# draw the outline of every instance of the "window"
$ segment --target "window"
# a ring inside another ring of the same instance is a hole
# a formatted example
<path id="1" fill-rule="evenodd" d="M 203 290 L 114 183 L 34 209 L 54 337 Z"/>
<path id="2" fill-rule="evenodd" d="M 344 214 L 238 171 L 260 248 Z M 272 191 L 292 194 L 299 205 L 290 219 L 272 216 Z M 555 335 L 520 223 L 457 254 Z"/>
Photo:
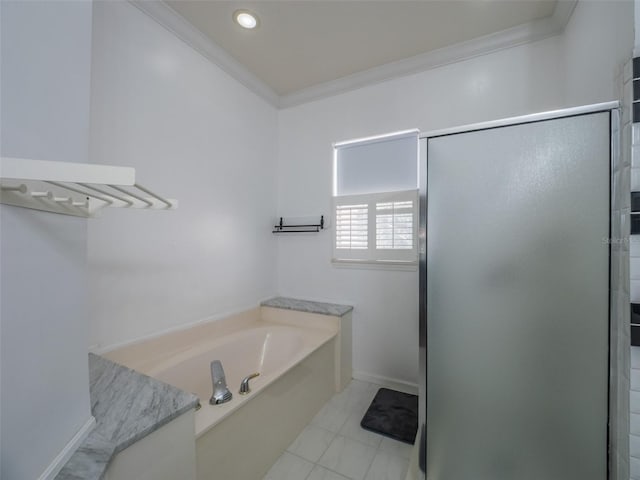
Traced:
<path id="1" fill-rule="evenodd" d="M 344 262 L 354 261 L 384 263 L 415 263 L 417 259 L 417 244 L 416 235 L 418 219 L 417 215 L 418 207 L 417 190 L 407 191 L 334 197 L 335 237 L 333 261 Z"/>
<path id="2" fill-rule="evenodd" d="M 340 263 L 417 264 L 418 195 L 417 191 L 418 145 L 417 132 L 412 132 L 335 145 L 334 170 L 334 187 L 333 208 L 335 231 L 333 250 L 333 261 Z"/>

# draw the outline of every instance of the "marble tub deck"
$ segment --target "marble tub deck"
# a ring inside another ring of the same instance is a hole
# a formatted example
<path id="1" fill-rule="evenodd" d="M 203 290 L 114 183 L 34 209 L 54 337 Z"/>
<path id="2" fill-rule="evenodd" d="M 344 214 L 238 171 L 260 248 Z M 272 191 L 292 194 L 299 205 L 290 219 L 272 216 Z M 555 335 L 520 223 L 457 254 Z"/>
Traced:
<path id="1" fill-rule="evenodd" d="M 196 396 L 117 364 L 100 356 L 89 353 L 90 392 L 92 414 L 96 420 L 96 426 L 83 443 L 55 478 L 57 480 L 102 480 L 109 463 L 114 455 L 196 406 L 198 400 Z"/>
<path id="2" fill-rule="evenodd" d="M 264 301 L 259 305 L 263 306 L 312 313 L 334 316 L 341 317 L 353 310 L 353 306 L 304 300 L 286 297 L 274 297 L 274 298 Z"/>

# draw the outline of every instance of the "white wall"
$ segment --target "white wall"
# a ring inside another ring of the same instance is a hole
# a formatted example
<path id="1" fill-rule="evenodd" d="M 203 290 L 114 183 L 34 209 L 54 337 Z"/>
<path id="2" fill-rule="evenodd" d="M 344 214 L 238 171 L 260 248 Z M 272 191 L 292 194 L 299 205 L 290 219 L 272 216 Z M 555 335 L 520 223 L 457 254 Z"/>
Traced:
<path id="1" fill-rule="evenodd" d="M 86 255 L 87 221 L 83 219 L 27 210 L 3 205 L 0 209 L 1 340 L 0 351 L 1 379 L 1 461 L 0 476 L 4 479 L 37 479 L 90 417 L 88 388 Z M 91 25 L 92 4 L 87 2 L 1 2 L 1 107 L 2 155 L 60 161 L 87 162 L 88 148 Z"/>
<path id="2" fill-rule="evenodd" d="M 102 218 L 89 222 L 90 299 L 91 319 L 90 346 L 100 349 L 248 307 L 275 293 L 275 243 L 270 229 L 275 216 L 275 188 L 277 140 L 277 111 L 140 11 L 127 2 L 99 2 L 94 5 L 94 19 L 91 128 L 91 162 L 134 166 L 140 183 L 180 201 L 178 210 L 170 212 L 130 211 L 107 211 Z"/>
<path id="3" fill-rule="evenodd" d="M 625 63 L 631 58 L 634 40 L 633 1 L 580 0 L 561 39 L 560 60 L 564 66 L 561 73 L 564 77 L 564 97 L 562 105 L 577 105 L 610 100 L 618 100 L 622 97 L 620 76 Z"/>
<path id="4" fill-rule="evenodd" d="M 580 2 L 564 35 L 398 79 L 277 112 L 128 3 L 102 2 L 95 4 L 93 59 L 91 161 L 136 166 L 140 180 L 181 201 L 176 212 L 108 211 L 102 219 L 90 223 L 89 246 L 91 305 L 91 345 L 98 350 L 249 306 L 275 293 L 312 299 L 354 304 L 354 366 L 357 371 L 414 383 L 417 378 L 417 272 L 336 268 L 330 265 L 332 229 L 315 236 L 272 236 L 269 228 L 275 216 L 329 215 L 331 184 L 331 142 L 410 128 L 432 129 L 618 98 L 619 92 L 614 80 L 629 49 L 633 21 L 630 2 Z"/>
<path id="5" fill-rule="evenodd" d="M 332 142 L 365 136 L 413 128 L 424 131 L 564 107 L 610 100 L 619 98 L 619 89 L 614 80 L 630 53 L 633 34 L 631 2 L 579 2 L 569 25 L 563 35 L 375 85 L 281 111 L 279 117 L 278 214 L 285 216 L 330 214 Z M 332 228 L 316 236 L 278 237 L 278 290 L 281 295 L 354 304 L 354 371 L 416 383 L 418 374 L 418 287 L 417 272 L 336 268 L 330 265 Z"/>

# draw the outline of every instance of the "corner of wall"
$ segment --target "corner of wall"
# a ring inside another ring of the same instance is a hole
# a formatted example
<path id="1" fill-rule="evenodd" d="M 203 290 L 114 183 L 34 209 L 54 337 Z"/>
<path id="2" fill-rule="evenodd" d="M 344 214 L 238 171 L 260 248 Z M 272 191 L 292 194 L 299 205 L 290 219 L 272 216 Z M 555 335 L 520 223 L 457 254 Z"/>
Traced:
<path id="1" fill-rule="evenodd" d="M 87 327 L 86 262 L 87 219 L 1 205 L 0 226 L 1 285 L 0 292 L 2 331 L 0 354 L 2 403 L 0 478 L 50 478 L 56 475 L 70 452 L 78 446 L 73 440 L 90 428 L 92 418 L 90 409 L 88 359 L 86 347 Z M 0 2 L 2 82 L 1 88 L 2 156 L 76 162 L 87 162 L 91 47 L 92 2 Z"/>

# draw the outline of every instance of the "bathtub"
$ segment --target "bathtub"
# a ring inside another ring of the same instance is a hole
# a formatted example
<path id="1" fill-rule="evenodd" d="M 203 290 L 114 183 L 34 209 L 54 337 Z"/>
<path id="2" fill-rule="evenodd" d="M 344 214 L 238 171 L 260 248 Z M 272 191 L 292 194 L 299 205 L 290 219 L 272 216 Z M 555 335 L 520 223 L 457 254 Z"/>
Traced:
<path id="1" fill-rule="evenodd" d="M 261 307 L 228 318 L 150 340 L 107 353 L 105 357 L 199 396 L 201 407 L 195 414 L 196 468 L 199 480 L 261 479 L 268 469 L 332 395 L 346 385 L 350 377 L 350 356 L 345 354 L 346 338 L 350 347 L 350 318 L 289 311 L 267 307 Z M 232 401 L 219 405 L 209 405 L 212 389 L 210 365 L 212 360 L 221 360 L 228 386 L 233 395 Z M 251 392 L 247 395 L 238 394 L 241 379 L 253 373 L 261 374 L 250 381 Z"/>
<path id="2" fill-rule="evenodd" d="M 145 372 L 150 376 L 197 395 L 201 402 L 201 407 L 196 413 L 196 437 L 199 437 L 280 377 L 314 351 L 335 336 L 335 332 L 293 326 L 272 324 L 267 326 L 253 326 L 228 335 L 219 340 L 182 354 L 159 364 Z M 210 364 L 213 359 L 221 360 L 225 372 L 227 384 L 233 395 L 232 401 L 219 405 L 209 405 L 209 399 L 212 393 L 212 384 L 210 372 Z M 247 395 L 239 395 L 238 390 L 242 379 L 255 372 L 261 375 L 250 381 L 251 392 Z"/>

